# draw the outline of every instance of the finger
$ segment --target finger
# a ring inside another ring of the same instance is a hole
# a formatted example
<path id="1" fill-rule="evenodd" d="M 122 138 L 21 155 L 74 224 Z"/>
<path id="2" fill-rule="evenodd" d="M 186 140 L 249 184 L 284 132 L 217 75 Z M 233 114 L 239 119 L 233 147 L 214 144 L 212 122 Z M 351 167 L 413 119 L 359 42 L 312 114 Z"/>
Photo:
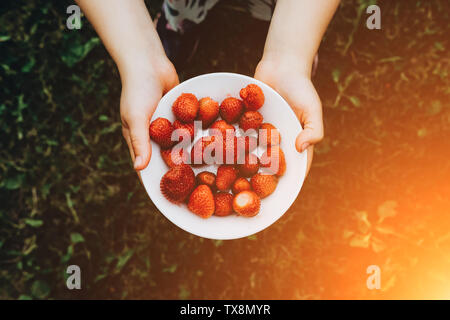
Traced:
<path id="1" fill-rule="evenodd" d="M 304 90 L 290 90 L 291 93 L 286 95 L 286 99 L 302 125 L 303 129 L 298 135 L 296 141 L 296 148 L 298 152 L 302 152 L 312 145 L 323 139 L 323 128 L 322 109 L 320 99 L 312 84 L 309 81 L 305 83 L 301 83 Z"/>
<path id="2" fill-rule="evenodd" d="M 305 150 L 310 146 L 322 140 L 324 135 L 324 131 L 323 126 L 322 117 L 321 113 L 318 114 L 304 120 L 303 126 L 304 128 L 297 137 L 296 142 L 296 147 L 297 151 L 301 153 Z"/>
<path id="3" fill-rule="evenodd" d="M 132 145 L 130 136 L 129 131 L 130 130 L 124 127 L 122 128 L 122 132 L 128 146 L 131 158 L 133 163 L 134 163 L 135 157 L 134 151 Z M 141 182 L 142 184 L 142 180 L 140 171 L 137 171 L 138 178 L 139 178 Z"/>
<path id="4" fill-rule="evenodd" d="M 122 133 L 125 140 L 129 149 L 129 152 L 133 163 L 134 163 L 135 157 L 134 151 L 131 142 L 131 137 L 130 139 L 129 129 L 128 129 L 123 126 L 122 127 Z"/>
<path id="5" fill-rule="evenodd" d="M 179 84 L 179 80 L 178 75 L 173 65 L 170 65 L 169 67 L 170 69 L 168 73 L 167 71 L 167 74 L 164 79 L 164 85 L 163 94 L 167 93 L 171 89 Z"/>
<path id="6" fill-rule="evenodd" d="M 306 147 L 305 146 L 305 150 L 307 150 L 307 167 L 305 177 L 308 175 L 311 167 L 313 158 L 314 150 L 314 145 L 310 145 Z M 303 149 L 302 153 L 304 151 Z"/>
<path id="7" fill-rule="evenodd" d="M 128 121 L 129 125 L 129 135 L 130 141 L 132 148 L 135 157 L 133 162 L 135 170 L 142 170 L 146 168 L 150 160 L 151 154 L 151 147 L 149 133 L 149 120 L 142 117 L 136 117 Z"/>
<path id="8" fill-rule="evenodd" d="M 306 176 L 308 175 L 312 164 L 314 150 L 314 146 L 312 144 L 311 146 L 307 148 L 307 165 Z"/>
<path id="9" fill-rule="evenodd" d="M 166 93 L 171 90 L 171 89 L 179 84 L 179 79 L 177 74 L 175 73 L 169 80 L 167 83 L 163 93 L 165 94 Z"/>

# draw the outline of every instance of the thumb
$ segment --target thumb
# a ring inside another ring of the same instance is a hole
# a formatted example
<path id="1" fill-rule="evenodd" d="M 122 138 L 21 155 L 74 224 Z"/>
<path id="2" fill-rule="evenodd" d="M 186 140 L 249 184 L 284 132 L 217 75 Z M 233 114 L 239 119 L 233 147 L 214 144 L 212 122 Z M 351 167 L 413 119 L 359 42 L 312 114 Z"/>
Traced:
<path id="1" fill-rule="evenodd" d="M 304 129 L 298 135 L 296 139 L 296 147 L 297 151 L 301 153 L 309 147 L 322 140 L 324 135 L 323 130 L 323 125 L 321 119 L 317 122 L 306 122 L 304 125 Z"/>
<path id="2" fill-rule="evenodd" d="M 151 154 L 151 146 L 150 142 L 148 121 L 146 121 L 141 118 L 133 121 L 130 124 L 129 130 L 130 134 L 130 140 L 134 153 L 135 157 L 134 162 L 134 170 L 142 170 L 146 168 L 150 160 Z"/>

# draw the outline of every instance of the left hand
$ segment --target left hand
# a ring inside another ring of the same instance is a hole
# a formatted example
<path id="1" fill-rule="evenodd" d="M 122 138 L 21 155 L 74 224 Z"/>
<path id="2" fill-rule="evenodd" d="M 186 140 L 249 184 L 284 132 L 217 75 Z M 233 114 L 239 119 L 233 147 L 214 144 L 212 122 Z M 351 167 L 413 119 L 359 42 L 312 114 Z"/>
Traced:
<path id="1" fill-rule="evenodd" d="M 308 174 L 313 158 L 313 150 L 314 144 L 322 140 L 324 133 L 322 115 L 322 107 L 320 99 L 310 79 L 310 68 L 301 65 L 295 57 L 281 57 L 274 60 L 261 60 L 256 69 L 254 78 L 264 82 L 277 91 L 288 103 L 298 118 L 304 130 L 299 133 L 296 139 L 295 144 L 297 151 L 301 153 L 306 149 L 308 150 L 307 169 Z"/>

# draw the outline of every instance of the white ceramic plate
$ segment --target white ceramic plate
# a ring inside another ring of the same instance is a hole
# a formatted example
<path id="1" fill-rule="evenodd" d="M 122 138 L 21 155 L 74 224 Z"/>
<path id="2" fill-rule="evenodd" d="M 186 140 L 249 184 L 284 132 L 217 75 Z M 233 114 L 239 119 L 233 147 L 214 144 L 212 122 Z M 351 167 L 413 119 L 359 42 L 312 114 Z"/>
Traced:
<path id="1" fill-rule="evenodd" d="M 164 216 L 176 225 L 186 231 L 199 236 L 212 239 L 236 239 L 252 235 L 268 227 L 280 218 L 289 208 L 296 198 L 302 186 L 305 176 L 307 164 L 307 156 L 306 151 L 299 155 L 295 148 L 295 138 L 302 129 L 300 124 L 295 115 L 285 100 L 275 91 L 266 84 L 247 76 L 231 73 L 210 73 L 192 78 L 180 84 L 167 93 L 159 103 L 153 118 L 164 117 L 171 121 L 175 120 L 171 107 L 176 98 L 183 93 L 193 93 L 198 99 L 209 96 L 220 103 L 227 97 L 231 96 L 239 98 L 239 90 L 251 83 L 255 83 L 261 87 L 265 95 L 265 105 L 258 111 L 264 116 L 264 122 L 270 122 L 278 128 L 281 134 L 281 146 L 285 154 L 287 166 L 286 173 L 280 179 L 275 192 L 261 201 L 260 213 L 256 217 L 248 218 L 235 215 L 224 217 L 213 216 L 208 219 L 203 219 L 190 212 L 185 204 L 176 205 L 165 199 L 160 190 L 160 181 L 162 177 L 169 169 L 160 156 L 160 147 L 152 141 L 152 155 L 150 163 L 147 168 L 140 172 L 144 186 L 151 199 Z M 216 166 L 205 166 L 198 168 L 193 168 L 195 174 L 205 170 L 216 173 Z M 204 133 L 200 132 L 196 135 L 195 141 Z"/>

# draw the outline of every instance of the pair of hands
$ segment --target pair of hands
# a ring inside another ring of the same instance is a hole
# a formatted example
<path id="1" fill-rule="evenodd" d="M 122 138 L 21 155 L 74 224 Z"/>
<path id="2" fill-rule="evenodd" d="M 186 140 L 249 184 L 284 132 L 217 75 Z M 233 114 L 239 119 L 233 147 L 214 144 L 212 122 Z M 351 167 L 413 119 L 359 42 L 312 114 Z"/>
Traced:
<path id="1" fill-rule="evenodd" d="M 131 157 L 133 161 L 135 170 L 143 170 L 148 164 L 152 153 L 149 135 L 149 126 L 156 107 L 164 94 L 180 82 L 175 69 L 167 57 L 161 60 L 141 67 L 138 72 L 132 72 L 122 79 L 122 92 L 120 105 L 123 135 L 128 145 Z M 261 60 L 257 67 L 254 77 L 275 89 L 289 104 L 297 116 L 304 129 L 296 138 L 295 146 L 299 153 L 308 148 L 308 160 L 307 173 L 310 169 L 313 153 L 313 145 L 323 139 L 323 127 L 321 101 L 310 79 L 310 72 L 301 67 L 296 61 L 285 57 L 276 61 L 270 60 Z"/>

